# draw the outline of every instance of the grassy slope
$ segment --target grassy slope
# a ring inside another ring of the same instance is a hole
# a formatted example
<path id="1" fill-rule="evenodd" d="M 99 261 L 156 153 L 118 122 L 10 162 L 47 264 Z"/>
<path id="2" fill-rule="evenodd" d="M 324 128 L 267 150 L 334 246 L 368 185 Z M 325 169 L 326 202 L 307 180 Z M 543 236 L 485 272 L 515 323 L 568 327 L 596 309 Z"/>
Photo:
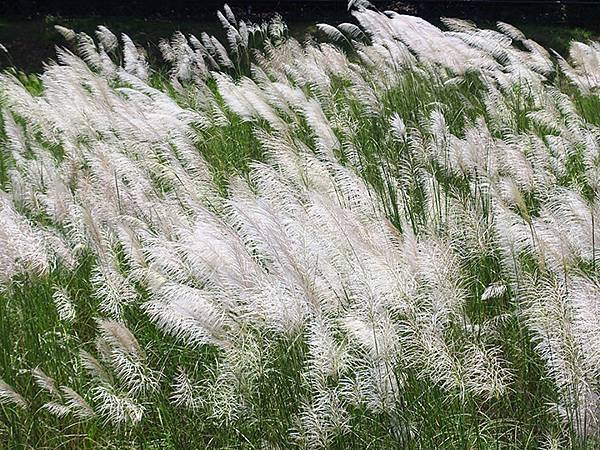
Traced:
<path id="1" fill-rule="evenodd" d="M 87 380 L 82 369 L 71 366 L 81 348 L 92 348 L 95 332 L 96 300 L 92 297 L 89 281 L 92 257 L 83 258 L 75 273 L 57 268 L 43 280 L 25 277 L 16 281 L 9 291 L 0 294 L 0 369 L 3 379 L 34 401 L 28 412 L 14 413 L 0 406 L 0 436 L 5 448 L 87 448 L 289 448 L 287 429 L 294 426 L 291 415 L 299 409 L 303 386 L 298 377 L 306 349 L 303 341 L 264 343 L 265 364 L 255 385 L 261 388 L 248 394 L 251 420 L 241 418 L 224 426 L 208 419 L 205 412 L 183 414 L 167 402 L 168 390 L 161 391 L 148 405 L 144 421 L 138 427 L 115 429 L 98 421 L 67 425 L 39 408 L 49 398 L 33 386 L 28 374 L 20 372 L 19 368 L 41 366 L 58 381 L 85 392 Z M 388 448 L 399 445 L 405 448 L 538 448 L 544 435 L 558 434 L 563 427 L 548 410 L 547 402 L 557 399 L 552 384 L 544 380 L 543 365 L 536 355 L 522 323 L 515 316 L 502 327 L 498 339 L 515 371 L 513 391 L 503 399 L 480 403 L 473 399 L 463 402 L 443 394 L 440 389 L 409 375 L 402 393 L 400 416 L 375 416 L 359 409 L 352 412 L 353 432 L 334 443 L 333 448 Z M 452 131 L 460 136 L 468 122 L 485 113 L 477 78 L 457 86 L 444 86 L 415 74 L 391 91 L 385 100 L 385 110 L 398 112 L 410 127 L 418 127 L 420 118 L 441 105 Z M 364 178 L 386 195 L 386 177 L 400 177 L 411 157 L 409 148 L 386 139 L 382 118 L 368 118 L 351 100 L 339 97 L 335 109 L 348 112 L 356 124 L 355 146 L 361 149 L 361 167 Z M 246 171 L 248 161 L 262 157 L 249 124 L 235 123 L 230 127 L 200 132 L 198 148 L 212 166 L 216 177 L 225 189 L 227 180 L 233 173 Z M 191 350 L 170 339 L 156 329 L 133 303 L 124 315 L 141 344 L 149 349 L 149 361 L 170 379 L 178 365 L 198 366 L 198 377 L 207 371 L 202 365 L 215 359 L 211 350 Z M 53 285 L 64 286 L 74 298 L 78 319 L 72 326 L 59 320 L 51 298 Z M 499 270 L 497 259 L 492 255 L 483 259 L 470 261 L 471 288 L 475 290 L 495 279 Z M 469 315 L 482 319 L 513 312 L 519 307 L 507 296 L 493 306 L 473 305 Z M 564 35 L 557 35 L 552 28 L 540 28 L 539 33 L 546 34 L 560 46 L 564 46 Z M 587 117 L 597 117 L 597 106 L 581 101 Z M 522 130 L 534 129 L 526 118 L 526 104 L 520 112 Z M 387 198 L 391 222 L 398 223 L 394 200 Z M 588 37 L 585 32 L 574 30 L 565 36 Z M 420 221 L 418 205 L 414 210 L 414 224 Z M 408 428 L 396 427 L 398 423 L 407 424 Z M 418 191 L 413 199 L 418 204 Z M 138 301 L 145 300 L 142 292 Z"/>

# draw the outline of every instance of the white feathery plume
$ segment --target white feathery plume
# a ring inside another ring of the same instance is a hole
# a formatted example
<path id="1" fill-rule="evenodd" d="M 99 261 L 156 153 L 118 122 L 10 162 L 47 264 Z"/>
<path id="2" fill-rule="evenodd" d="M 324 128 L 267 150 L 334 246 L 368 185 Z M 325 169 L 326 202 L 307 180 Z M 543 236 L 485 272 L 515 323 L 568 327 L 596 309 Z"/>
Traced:
<path id="1" fill-rule="evenodd" d="M 99 52 L 97 46 L 92 37 L 84 33 L 77 33 L 77 49 L 78 53 L 88 66 L 95 70 L 100 70 L 103 66 L 103 62 Z"/>
<path id="2" fill-rule="evenodd" d="M 560 398 L 559 408 L 564 419 L 570 423 L 580 436 L 593 435 L 597 430 L 598 424 L 597 415 L 600 405 L 600 396 L 594 381 L 597 376 L 597 366 L 588 366 L 588 362 L 594 364 L 595 360 L 588 361 L 581 343 L 588 338 L 578 334 L 582 329 L 574 326 L 575 305 L 581 306 L 579 294 L 591 286 L 583 280 L 577 281 L 575 298 L 572 300 L 565 284 L 550 275 L 538 281 L 527 280 L 525 295 L 527 303 L 525 312 L 527 324 L 534 335 L 537 350 L 545 362 L 548 371 L 559 390 Z M 578 323 L 584 327 L 588 320 L 580 315 Z"/>
<path id="3" fill-rule="evenodd" d="M 8 109 L 2 109 L 2 117 L 4 129 L 7 139 L 8 149 L 13 157 L 17 160 L 17 164 L 24 157 L 28 147 L 22 128 L 15 122 L 12 115 Z"/>
<path id="4" fill-rule="evenodd" d="M 42 389 L 46 391 L 54 397 L 60 398 L 60 393 L 56 387 L 55 380 L 50 377 L 43 372 L 38 366 L 30 372 L 32 372 L 32 376 L 36 384 Z"/>
<path id="5" fill-rule="evenodd" d="M 45 403 L 42 407 L 50 413 L 58 418 L 63 418 L 67 416 L 71 411 L 69 407 L 62 404 L 56 401 L 51 401 Z"/>
<path id="6" fill-rule="evenodd" d="M 369 8 L 373 6 L 368 0 L 349 0 L 347 9 L 350 11 L 350 10 L 355 9 L 359 10 L 365 8 Z"/>
<path id="7" fill-rule="evenodd" d="M 61 386 L 60 389 L 64 399 L 65 399 L 65 406 L 67 406 L 72 414 L 74 414 L 78 419 L 83 420 L 89 419 L 95 417 L 96 413 L 86 400 L 74 390 L 66 386 Z"/>
<path id="8" fill-rule="evenodd" d="M 131 355 L 138 356 L 142 356 L 142 350 L 134 336 L 125 326 L 117 322 L 108 320 L 99 320 L 98 324 L 102 339 L 112 347 Z"/>
<path id="9" fill-rule="evenodd" d="M 128 424 L 135 425 L 140 422 L 143 417 L 145 411 L 145 407 L 134 400 L 127 395 L 114 391 L 112 387 L 104 385 L 96 385 L 91 390 L 91 394 L 98 406 L 96 410 L 100 416 L 104 418 L 105 422 L 114 424 L 118 426 Z"/>
<path id="10" fill-rule="evenodd" d="M 226 49 L 215 37 L 210 37 L 211 44 L 210 48 L 214 49 L 214 57 L 217 62 L 222 66 L 229 69 L 234 69 L 234 64 L 231 59 Z"/>
<path id="11" fill-rule="evenodd" d="M 224 4 L 223 8 L 225 12 L 225 14 L 229 22 L 233 25 L 237 24 L 235 16 L 231 8 L 226 4 Z"/>
<path id="12" fill-rule="evenodd" d="M 441 19 L 442 23 L 450 30 L 456 32 L 466 32 L 478 30 L 477 29 L 476 25 L 471 21 L 463 19 L 449 18 L 445 17 Z"/>
<path id="13" fill-rule="evenodd" d="M 345 33 L 349 38 L 354 39 L 363 39 L 365 36 L 363 32 L 357 25 L 350 23 L 342 23 L 338 25 L 338 29 Z"/>
<path id="14" fill-rule="evenodd" d="M 100 307 L 102 311 L 116 318 L 120 317 L 123 306 L 132 302 L 137 298 L 137 294 L 130 280 L 120 272 L 114 261 L 102 262 L 94 268 L 91 279 L 91 282 L 94 289 L 94 296 L 101 301 Z"/>
<path id="15" fill-rule="evenodd" d="M 464 361 L 466 383 L 466 389 L 478 396 L 485 398 L 497 398 L 503 396 L 509 388 L 512 377 L 511 371 L 506 367 L 507 363 L 501 358 L 500 354 L 501 350 L 497 347 L 487 348 L 474 344 L 465 352 Z"/>
<path id="16" fill-rule="evenodd" d="M 56 307 L 59 318 L 63 321 L 67 323 L 71 323 L 75 320 L 76 312 L 70 295 L 66 289 L 62 287 L 56 286 L 52 298 Z"/>
<path id="17" fill-rule="evenodd" d="M 365 406 L 371 411 L 376 413 L 394 411 L 399 405 L 402 378 L 398 377 L 393 367 L 382 362 L 373 362 L 366 364 L 363 362 L 356 361 L 357 366 L 354 370 L 355 379 L 343 379 L 340 384 L 342 397 L 357 406 Z"/>
<path id="18" fill-rule="evenodd" d="M 382 314 L 381 317 L 377 317 L 377 323 L 370 323 L 358 317 L 349 317 L 343 320 L 343 325 L 350 337 L 350 342 L 357 343 L 366 350 L 367 354 L 375 361 L 382 361 L 387 364 L 393 364 L 398 350 L 398 338 L 394 329 L 394 326 L 389 317 Z"/>
<path id="19" fill-rule="evenodd" d="M 339 379 L 346 369 L 348 364 L 348 356 L 343 344 L 337 342 L 332 332 L 331 328 L 325 319 L 321 318 L 312 321 L 307 333 L 307 340 L 310 354 L 309 358 L 310 370 L 310 375 L 316 379 L 320 386 L 325 386 L 328 378 Z"/>
<path id="20" fill-rule="evenodd" d="M 118 322 L 109 320 L 98 320 L 98 324 L 100 333 L 98 344 L 99 349 L 116 374 L 119 379 L 127 389 L 127 395 L 136 396 L 143 393 L 155 391 L 158 387 L 158 375 L 151 370 L 146 364 L 146 360 L 145 353 L 135 337 L 124 325 Z"/>
<path id="21" fill-rule="evenodd" d="M 50 261 L 43 233 L 32 225 L 26 218 L 19 215 L 6 197 L 0 194 L 0 264 L 3 268 L 0 279 L 9 279 L 20 272 L 30 272 L 40 274 L 47 273 L 50 268 Z"/>
<path id="22" fill-rule="evenodd" d="M 517 28 L 509 24 L 502 22 L 497 22 L 496 24 L 497 28 L 505 34 L 513 39 L 518 41 L 522 41 L 526 40 L 526 36 Z"/>
<path id="23" fill-rule="evenodd" d="M 327 159 L 334 159 L 334 150 L 339 149 L 340 145 L 339 141 L 335 135 L 327 119 L 324 114 L 320 104 L 315 100 L 311 99 L 306 104 L 303 111 L 305 117 L 310 127 L 314 134 L 316 148 L 321 156 Z"/>
<path id="24" fill-rule="evenodd" d="M 599 319 L 600 305 L 600 288 L 596 282 L 587 278 L 578 277 L 573 279 L 569 287 L 569 298 L 572 304 L 573 310 L 573 332 L 578 342 L 582 349 L 582 358 L 585 362 L 586 371 L 589 371 L 591 379 L 597 379 L 600 374 L 600 323 Z"/>
<path id="25" fill-rule="evenodd" d="M 299 443 L 311 448 L 329 448 L 336 437 L 343 434 L 350 432 L 349 416 L 341 401 L 339 394 L 335 390 L 328 389 L 319 391 L 314 394 L 311 402 L 305 405 L 300 415 L 299 420 L 298 429 L 293 435 Z"/>
<path id="26" fill-rule="evenodd" d="M 54 26 L 54 27 L 56 31 L 60 33 L 67 41 L 71 41 L 76 39 L 77 36 L 76 33 L 72 30 L 63 26 L 57 25 Z"/>
<path id="27" fill-rule="evenodd" d="M 600 85 L 600 44 L 592 42 L 588 45 L 580 42 L 572 42 L 569 51 L 569 57 L 572 61 L 572 66 L 561 57 L 558 57 L 559 64 L 562 71 L 570 80 L 574 84 L 584 93 L 589 93 L 596 90 Z"/>
<path id="28" fill-rule="evenodd" d="M 197 409 L 200 405 L 201 401 L 198 395 L 199 386 L 195 384 L 185 370 L 179 368 L 178 373 L 171 385 L 172 392 L 169 398 L 170 400 L 175 406 L 182 407 L 189 409 Z"/>
<path id="29" fill-rule="evenodd" d="M 25 408 L 28 406 L 28 402 L 17 392 L 8 384 L 1 379 L 0 380 L 0 404 L 7 405 L 14 405 L 20 408 Z"/>
<path id="30" fill-rule="evenodd" d="M 96 31 L 96 35 L 98 39 L 104 48 L 106 52 L 111 52 L 115 50 L 118 45 L 118 39 L 107 27 L 100 25 Z"/>
<path id="31" fill-rule="evenodd" d="M 347 41 L 346 37 L 342 33 L 342 32 L 335 27 L 324 23 L 320 23 L 316 25 L 317 29 L 323 33 L 327 38 L 334 42 L 340 43 L 341 42 Z"/>
<path id="32" fill-rule="evenodd" d="M 138 49 L 130 38 L 126 34 L 122 34 L 124 62 L 124 69 L 130 74 L 135 76 L 141 80 L 146 81 L 148 77 L 148 66 L 144 56 Z"/>
<path id="33" fill-rule="evenodd" d="M 407 134 L 405 124 L 401 117 L 395 112 L 390 118 L 390 124 L 393 134 L 394 138 L 399 142 L 405 142 Z"/>
<path id="34" fill-rule="evenodd" d="M 111 375 L 102 365 L 98 360 L 85 350 L 80 350 L 80 358 L 82 366 L 84 367 L 93 378 L 104 384 L 112 384 L 114 380 Z"/>
<path id="35" fill-rule="evenodd" d="M 226 322 L 222 312 L 211 304 L 209 294 L 192 287 L 167 281 L 157 289 L 155 295 L 157 299 L 146 302 L 143 306 L 144 310 L 158 326 L 167 332 L 191 345 L 211 344 L 226 348 L 230 345 L 227 330 L 225 326 Z"/>
<path id="36" fill-rule="evenodd" d="M 505 295 L 507 289 L 505 284 L 500 283 L 493 283 L 487 286 L 481 295 L 481 300 L 486 301 L 496 299 L 501 297 Z"/>

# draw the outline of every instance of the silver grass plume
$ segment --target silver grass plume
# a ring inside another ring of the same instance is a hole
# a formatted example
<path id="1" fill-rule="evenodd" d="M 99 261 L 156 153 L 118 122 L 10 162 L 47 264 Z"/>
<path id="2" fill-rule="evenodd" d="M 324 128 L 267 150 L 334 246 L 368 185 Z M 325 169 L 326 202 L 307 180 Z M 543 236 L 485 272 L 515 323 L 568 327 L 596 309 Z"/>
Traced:
<path id="1" fill-rule="evenodd" d="M 28 406 L 28 402 L 12 387 L 0 378 L 0 404 L 7 405 L 12 405 L 16 406 L 20 408 L 25 408 Z"/>

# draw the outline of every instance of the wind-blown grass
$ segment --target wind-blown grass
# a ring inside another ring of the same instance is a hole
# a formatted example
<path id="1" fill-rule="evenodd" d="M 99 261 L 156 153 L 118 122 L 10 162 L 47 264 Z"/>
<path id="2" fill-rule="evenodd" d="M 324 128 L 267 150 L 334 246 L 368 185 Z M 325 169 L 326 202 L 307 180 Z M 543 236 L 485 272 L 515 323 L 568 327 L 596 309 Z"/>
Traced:
<path id="1" fill-rule="evenodd" d="M 321 39 L 301 44 L 289 37 L 280 19 L 254 26 L 237 20 L 227 6 L 219 16 L 228 41 L 177 34 L 160 46 L 171 71 L 155 71 L 131 40 L 100 26 L 96 37 L 61 29 L 73 52 L 63 49 L 34 84 L 6 73 L 0 77 L 3 141 L 0 156 L 0 283 L 0 434 L 7 447 L 149 448 L 593 448 L 598 445 L 600 412 L 600 293 L 597 249 L 599 154 L 598 102 L 600 46 L 573 42 L 569 62 L 551 54 L 506 23 L 485 31 L 466 21 L 446 20 L 446 32 L 416 17 L 373 11 L 366 2 L 351 2 L 354 23 L 319 27 Z"/>

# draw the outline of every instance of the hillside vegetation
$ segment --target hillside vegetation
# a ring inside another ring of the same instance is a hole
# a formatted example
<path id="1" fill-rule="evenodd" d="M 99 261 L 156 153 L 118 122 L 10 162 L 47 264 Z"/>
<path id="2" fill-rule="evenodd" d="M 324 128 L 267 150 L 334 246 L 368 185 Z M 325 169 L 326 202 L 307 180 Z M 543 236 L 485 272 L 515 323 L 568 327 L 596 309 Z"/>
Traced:
<path id="1" fill-rule="evenodd" d="M 350 3 L 349 21 L 336 27 L 320 24 L 315 38 L 302 44 L 288 36 L 285 24 L 277 18 L 257 26 L 236 20 L 228 6 L 218 16 L 228 40 L 177 33 L 159 46 L 169 69 L 150 67 L 143 52 L 125 35 L 118 37 L 102 26 L 93 37 L 58 26 L 67 42 L 40 77 L 7 72 L 0 75 L 1 135 L 0 156 L 0 445 L 6 448 L 338 448 L 514 448 L 598 448 L 600 436 L 600 128 L 600 44 L 572 42 L 568 61 L 552 54 L 506 23 L 497 23 L 497 30 L 481 29 L 466 21 L 447 19 L 444 31 L 417 17 L 379 12 L 362 0 Z"/>

